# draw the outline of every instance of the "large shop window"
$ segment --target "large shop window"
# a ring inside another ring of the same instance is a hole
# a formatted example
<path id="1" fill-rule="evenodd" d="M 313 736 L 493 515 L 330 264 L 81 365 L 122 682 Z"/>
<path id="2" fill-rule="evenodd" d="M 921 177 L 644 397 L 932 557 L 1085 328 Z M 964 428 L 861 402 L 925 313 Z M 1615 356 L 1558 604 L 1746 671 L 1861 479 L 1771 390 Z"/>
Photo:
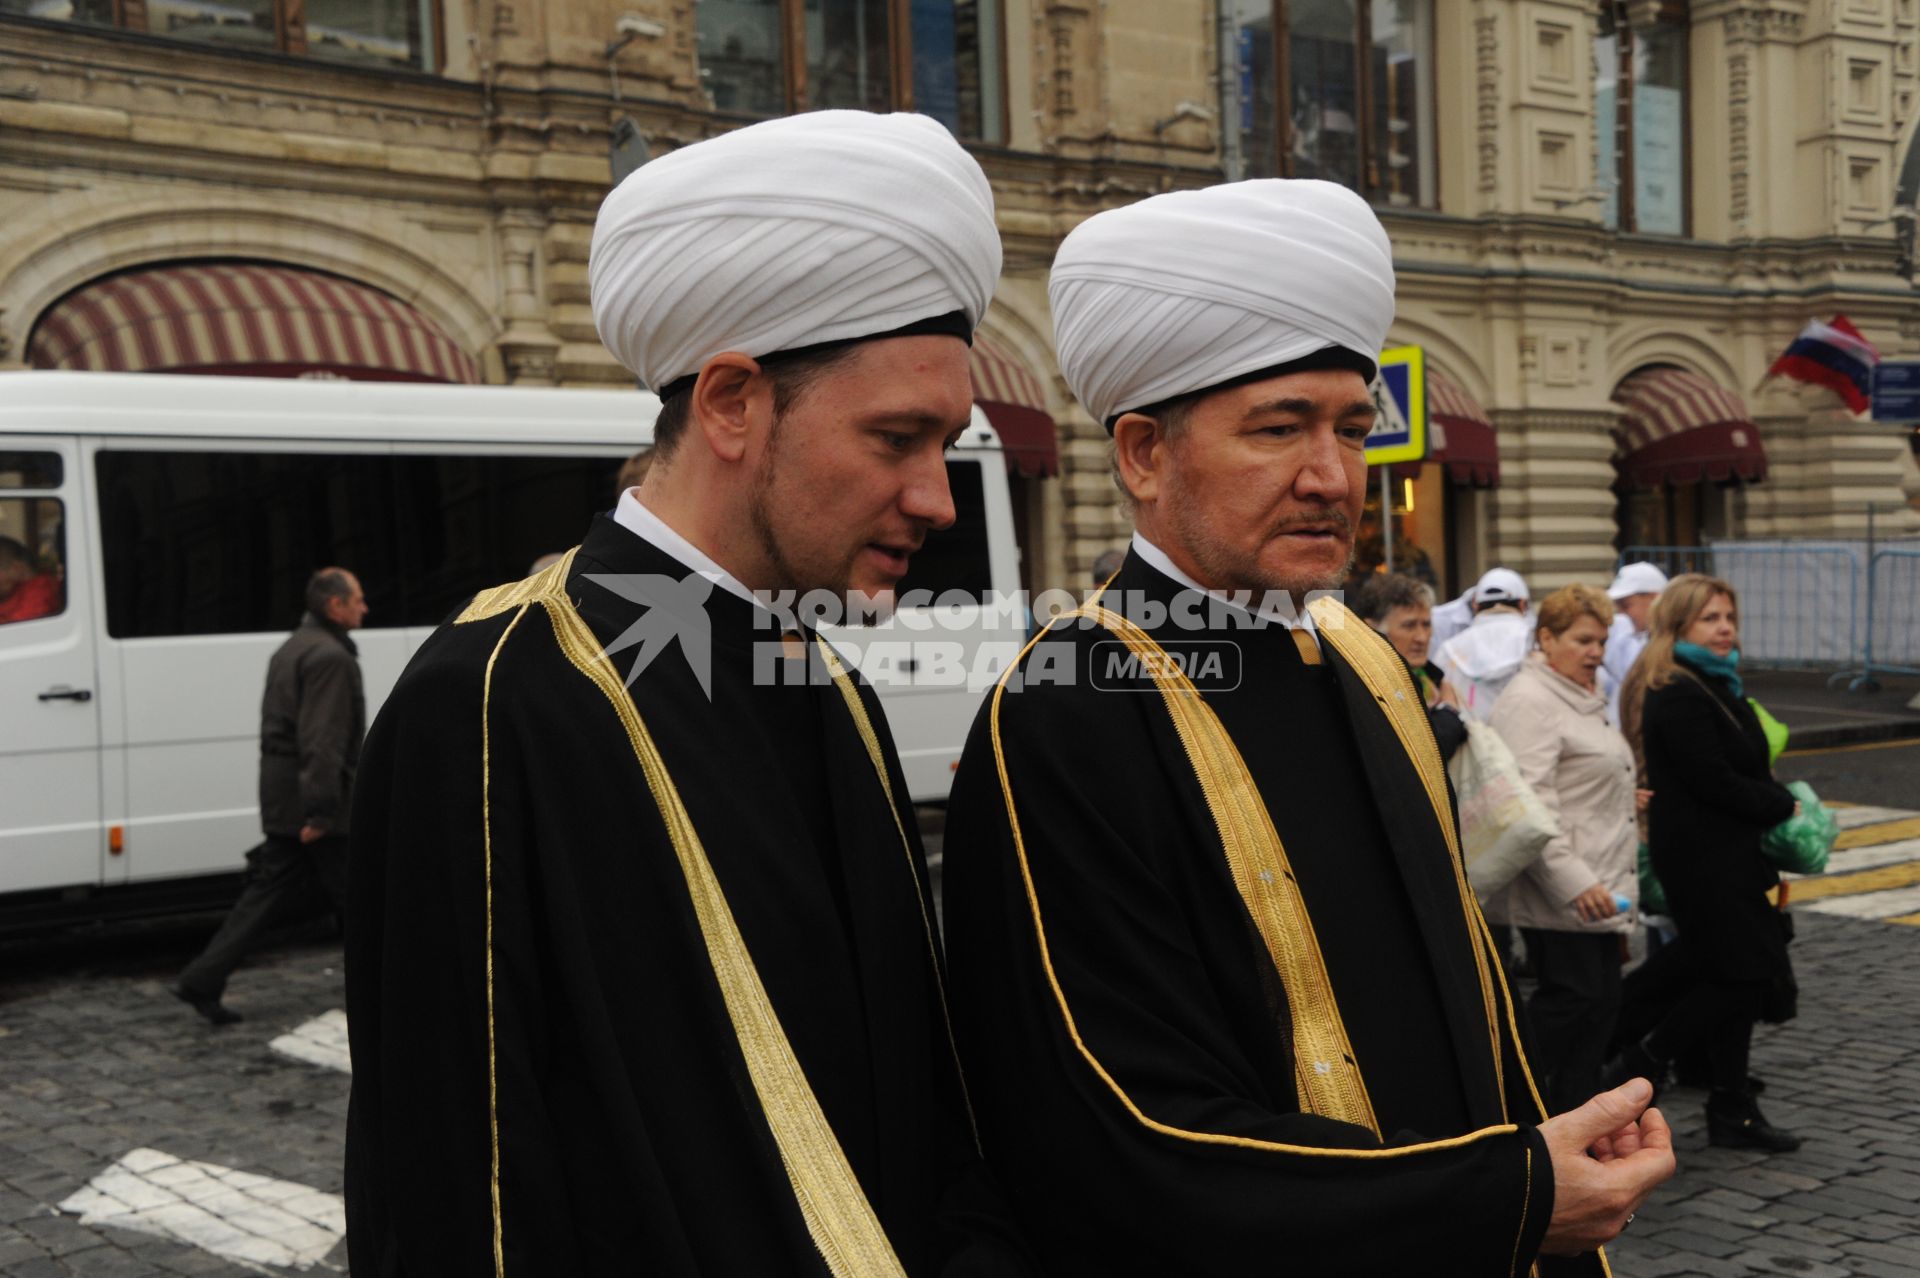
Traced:
<path id="1" fill-rule="evenodd" d="M 1603 209 L 1608 227 L 1651 234 L 1681 236 L 1689 232 L 1687 61 L 1688 35 L 1684 2 L 1665 0 L 1649 8 L 1621 0 L 1603 0 L 1599 32 L 1594 43 L 1596 80 L 1597 185 L 1605 194 Z"/>
<path id="2" fill-rule="evenodd" d="M 435 0 L 0 0 L 0 13 L 130 30 L 206 45 L 285 54 L 359 66 L 435 71 Z"/>
<path id="3" fill-rule="evenodd" d="M 700 0 L 696 7 L 700 76 L 716 111 L 763 117 L 816 109 L 915 110 L 940 120 L 960 138 L 992 142 L 1003 141 L 1006 126 L 1000 0 Z"/>
<path id="4" fill-rule="evenodd" d="M 1227 136 L 1242 175 L 1327 179 L 1360 191 L 1378 205 L 1429 206 L 1435 204 L 1433 46 L 1433 0 L 1221 0 L 1229 39 L 1222 46 L 1229 63 L 1223 78 L 1226 116 L 1238 126 Z"/>

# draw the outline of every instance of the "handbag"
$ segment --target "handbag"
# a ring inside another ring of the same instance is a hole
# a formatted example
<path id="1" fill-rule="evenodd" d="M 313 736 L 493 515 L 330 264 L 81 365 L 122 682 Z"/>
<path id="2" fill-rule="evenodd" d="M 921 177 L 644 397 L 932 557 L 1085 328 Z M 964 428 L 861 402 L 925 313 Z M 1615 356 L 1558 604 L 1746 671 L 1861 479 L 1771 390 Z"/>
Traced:
<path id="1" fill-rule="evenodd" d="M 1800 802 L 1800 812 L 1766 831 L 1762 837 L 1760 847 L 1762 855 L 1777 868 L 1800 874 L 1818 874 L 1826 871 L 1830 852 L 1838 838 L 1838 825 L 1831 811 L 1819 799 L 1809 784 L 1803 781 L 1793 781 L 1785 786 Z"/>
<path id="2" fill-rule="evenodd" d="M 1480 721 L 1465 719 L 1467 738 L 1448 763 L 1448 771 L 1455 787 L 1467 877 L 1477 894 L 1485 898 L 1509 884 L 1539 856 L 1545 845 L 1560 834 L 1553 815 L 1525 781 L 1511 751 L 1495 730 Z"/>

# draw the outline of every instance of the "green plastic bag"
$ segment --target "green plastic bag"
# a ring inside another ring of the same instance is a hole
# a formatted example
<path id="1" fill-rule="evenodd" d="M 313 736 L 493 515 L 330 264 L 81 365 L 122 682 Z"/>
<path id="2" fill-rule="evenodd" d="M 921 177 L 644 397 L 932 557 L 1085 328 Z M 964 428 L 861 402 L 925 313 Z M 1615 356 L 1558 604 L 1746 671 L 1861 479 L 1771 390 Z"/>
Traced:
<path id="1" fill-rule="evenodd" d="M 1652 867 L 1648 843 L 1642 842 L 1638 844 L 1637 856 L 1639 889 L 1638 905 L 1642 915 L 1665 915 L 1669 911 L 1663 888 Z"/>
<path id="2" fill-rule="evenodd" d="M 1751 697 L 1746 699 L 1762 728 L 1769 745 L 1769 767 L 1776 763 L 1786 747 L 1789 735 L 1789 728 Z"/>
<path id="3" fill-rule="evenodd" d="M 1826 871 L 1829 854 L 1837 838 L 1838 826 L 1831 812 L 1820 801 L 1806 781 L 1794 781 L 1786 787 L 1800 802 L 1801 812 L 1767 831 L 1761 841 L 1761 853 L 1779 869 L 1804 874 L 1817 874 Z"/>

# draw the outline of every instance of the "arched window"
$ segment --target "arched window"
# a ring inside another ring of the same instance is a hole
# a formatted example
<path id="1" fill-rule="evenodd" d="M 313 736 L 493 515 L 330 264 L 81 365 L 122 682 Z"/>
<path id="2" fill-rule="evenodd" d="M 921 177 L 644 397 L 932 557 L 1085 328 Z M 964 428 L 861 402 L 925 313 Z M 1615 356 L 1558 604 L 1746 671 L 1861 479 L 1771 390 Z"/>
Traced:
<path id="1" fill-rule="evenodd" d="M 814 109 L 914 110 L 941 120 L 957 137 L 996 142 L 1004 138 L 1005 101 L 1000 0 L 730 0 L 696 5 L 699 74 L 715 110 L 758 118 Z"/>
<path id="2" fill-rule="evenodd" d="M 1222 0 L 1223 99 L 1229 167 L 1235 176 L 1281 176 L 1333 180 L 1361 192 L 1375 203 L 1394 206 L 1431 206 L 1436 200 L 1433 125 L 1433 0 Z"/>
<path id="3" fill-rule="evenodd" d="M 1604 217 L 1609 228 L 1680 237 L 1689 233 L 1688 111 L 1687 88 L 1688 31 L 1683 0 L 1663 0 L 1651 7 L 1622 0 L 1601 0 L 1600 23 L 1594 46 L 1598 185 L 1605 192 Z"/>

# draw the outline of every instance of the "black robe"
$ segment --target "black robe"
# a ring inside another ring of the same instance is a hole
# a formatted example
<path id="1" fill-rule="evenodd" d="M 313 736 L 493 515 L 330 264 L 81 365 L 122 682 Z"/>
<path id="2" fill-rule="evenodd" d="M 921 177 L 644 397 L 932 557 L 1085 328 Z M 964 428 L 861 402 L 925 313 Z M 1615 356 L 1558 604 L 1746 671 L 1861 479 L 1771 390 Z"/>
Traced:
<path id="1" fill-rule="evenodd" d="M 440 627 L 410 663 L 369 734 L 358 791 L 347 963 L 354 1082 L 349 1117 L 346 1194 L 352 1266 L 361 1275 L 822 1275 L 829 1271 L 811 1238 L 736 1037 L 673 844 L 611 694 L 569 660 L 541 603 L 474 620 Z M 780 633 L 757 625 L 753 605 L 716 587 L 704 606 L 712 628 L 711 701 L 676 642 L 631 679 L 629 692 L 678 790 L 805 1079 L 908 1274 L 1019 1272 L 974 1142 L 942 1005 L 923 856 L 883 712 L 864 683 L 858 694 L 881 741 L 897 809 L 892 811 L 842 691 L 785 668 L 782 686 L 754 686 Z M 688 576 L 685 566 L 603 516 L 576 555 L 563 589 L 623 680 L 638 654 L 616 642 L 648 609 L 589 579 L 594 574 Z"/>
<path id="2" fill-rule="evenodd" d="M 1790 989 L 1792 974 L 1781 917 L 1765 894 L 1779 882 L 1778 872 L 1759 852 L 1762 833 L 1793 815 L 1794 795 L 1772 778 L 1767 739 L 1751 707 L 1721 682 L 1680 661 L 1681 673 L 1665 686 L 1647 691 L 1641 723 L 1648 784 L 1653 793 L 1648 812 L 1649 853 L 1693 970 L 1710 981 Z"/>
<path id="3" fill-rule="evenodd" d="M 1115 1274 L 1525 1274 L 1552 1214 L 1553 1182 L 1537 1106 L 1514 1040 L 1511 1002 L 1493 975 L 1494 1029 L 1473 949 L 1498 971 L 1476 914 L 1463 907 L 1453 858 L 1413 760 L 1368 687 L 1327 641 L 1322 665 L 1308 665 L 1285 628 L 1185 631 L 1167 623 L 1133 617 L 1169 652 L 1204 673 L 1204 653 L 1232 644 L 1238 661 L 1195 683 L 1239 750 L 1268 810 L 1306 902 L 1349 1038 L 1382 1132 L 1303 1111 L 1296 1097 L 1289 1001 L 1225 863 L 1221 837 L 1160 695 L 1112 676 L 1110 631 L 1082 628 L 1050 631 L 1008 676 L 995 744 L 991 699 L 974 726 L 951 798 L 944 876 L 952 1003 L 986 1153 L 1052 1271 Z M 1170 603 L 1181 588 L 1133 555 L 1109 590 Z M 1008 808 L 1016 812 L 1033 885 L 1029 895 Z M 1600 1272 L 1594 1256 L 1569 1268 Z"/>

